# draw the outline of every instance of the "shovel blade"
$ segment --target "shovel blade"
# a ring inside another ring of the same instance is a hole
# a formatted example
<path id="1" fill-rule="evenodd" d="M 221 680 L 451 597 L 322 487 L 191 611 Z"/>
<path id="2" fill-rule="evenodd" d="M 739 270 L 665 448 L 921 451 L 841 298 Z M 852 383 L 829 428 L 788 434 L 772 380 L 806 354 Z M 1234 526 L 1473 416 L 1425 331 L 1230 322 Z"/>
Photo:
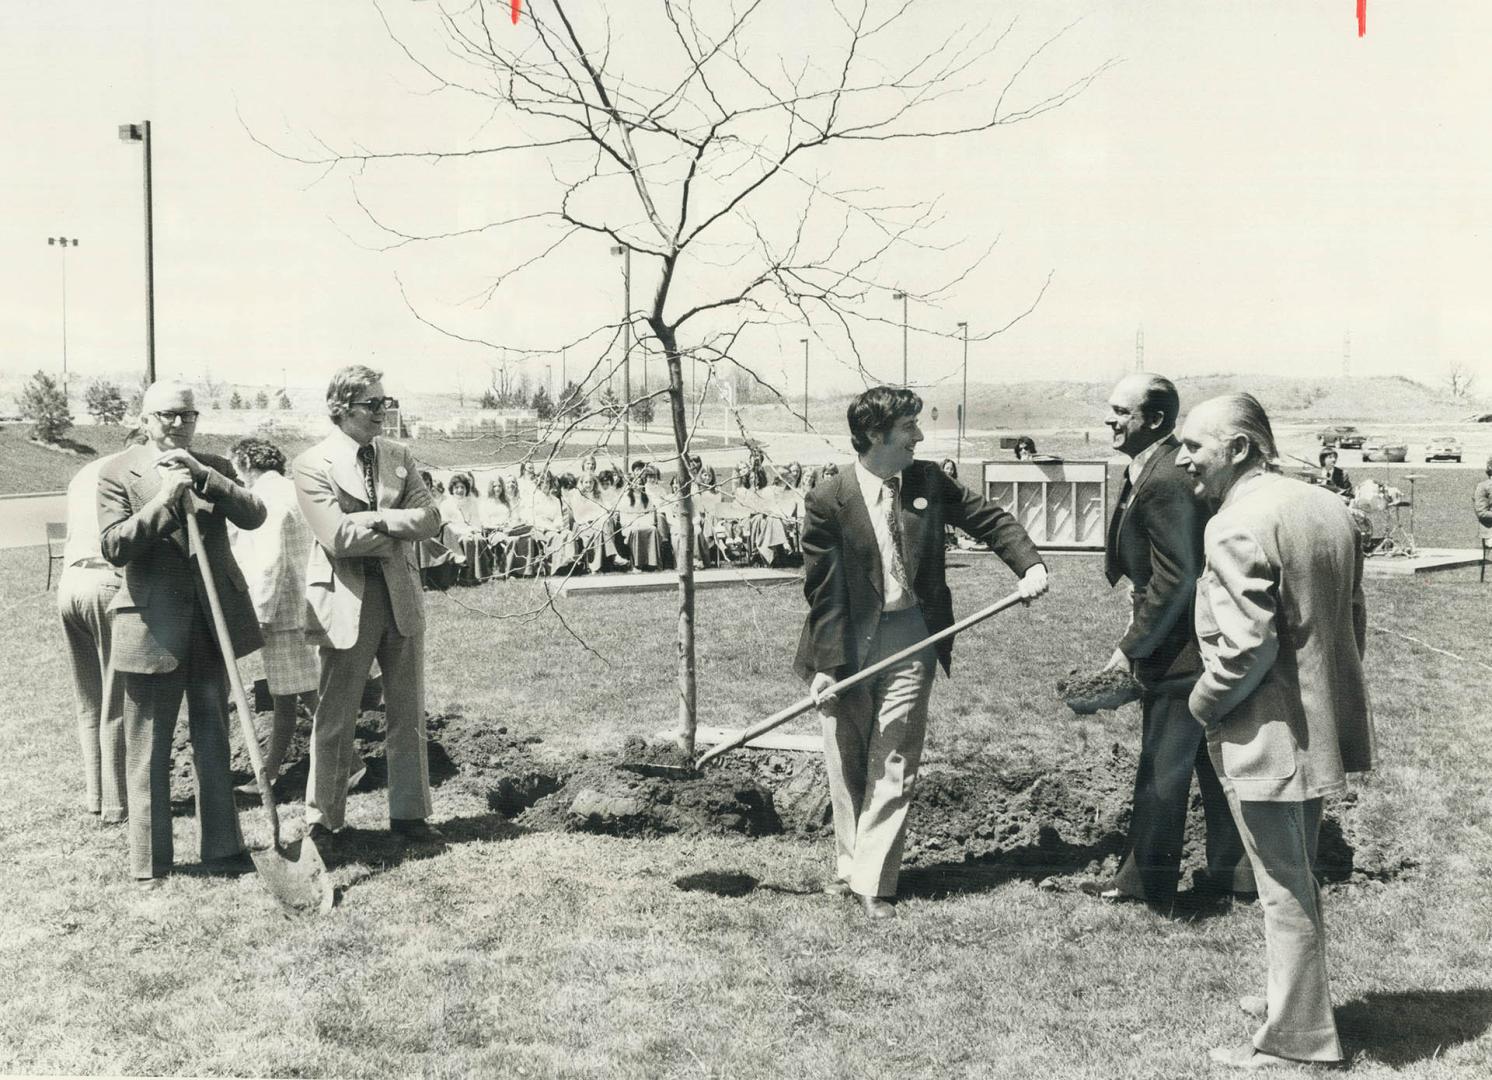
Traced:
<path id="1" fill-rule="evenodd" d="M 260 878 L 280 905 L 295 914 L 327 913 L 331 911 L 334 901 L 333 885 L 325 864 L 314 843 L 306 837 L 282 848 L 251 849 L 250 854 Z"/>

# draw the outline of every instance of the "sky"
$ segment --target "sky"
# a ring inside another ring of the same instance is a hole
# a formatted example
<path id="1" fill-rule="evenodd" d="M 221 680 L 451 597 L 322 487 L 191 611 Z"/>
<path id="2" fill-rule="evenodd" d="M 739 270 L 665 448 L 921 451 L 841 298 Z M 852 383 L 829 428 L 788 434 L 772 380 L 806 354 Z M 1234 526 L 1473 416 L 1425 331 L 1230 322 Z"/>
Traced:
<path id="1" fill-rule="evenodd" d="M 1026 123 L 946 143 L 880 148 L 819 163 L 838 186 L 874 185 L 891 200 L 936 196 L 949 255 L 908 255 L 867 297 L 863 356 L 877 378 L 901 377 L 901 306 L 889 294 L 901 272 L 914 296 L 999 238 L 988 258 L 936 301 L 909 304 L 911 378 L 933 384 L 962 374 L 956 322 L 971 324 L 970 380 L 1105 379 L 1133 366 L 1141 329 L 1146 367 L 1176 375 L 1228 373 L 1406 375 L 1437 384 L 1457 364 L 1492 389 L 1492 307 L 1485 302 L 1492 169 L 1492 5 L 1475 0 L 1415 4 L 1369 0 L 1367 36 L 1358 38 L 1354 0 L 1252 0 L 1249 4 L 1052 0 L 986 6 L 992 18 L 1020 15 L 1008 52 L 1017 61 L 1058 28 L 1070 27 L 1023 75 L 1022 91 L 1034 96 L 1115 60 L 1075 101 Z M 376 150 L 474 146 L 514 130 L 480 103 L 437 93 L 391 38 L 384 19 L 407 44 L 431 46 L 434 3 L 260 0 L 188 5 L 157 0 L 8 0 L 0 17 L 0 94 L 9 106 L 0 171 L 0 376 L 61 370 L 65 268 L 67 365 L 76 376 L 144 369 L 144 255 L 140 145 L 118 140 L 119 123 L 153 121 L 157 362 L 159 374 L 318 388 L 343 363 L 370 362 L 386 371 L 387 386 L 471 390 L 489 381 L 492 365 L 576 337 L 620 308 L 620 266 L 601 237 L 583 237 L 480 302 L 479 296 L 543 231 L 496 231 L 385 250 L 353 192 L 383 220 L 411 232 L 453 232 L 544 203 L 549 171 L 497 158 L 326 171 L 289 162 L 262 147 L 313 155 L 319 143 Z M 766 377 L 801 391 L 803 336 L 811 337 L 810 391 L 820 395 L 857 385 L 850 357 L 829 328 L 782 324 L 753 339 L 751 358 Z M 785 60 L 812 58 L 832 27 L 817 0 L 768 0 Z M 618 59 L 635 78 L 651 75 L 644 24 L 612 0 Z M 968 5 L 932 0 L 932 18 L 898 35 L 899 49 L 930 44 Z M 978 340 L 1028 306 L 1050 274 L 1037 308 L 1004 335 Z M 416 318 L 410 308 L 457 335 L 511 344 L 508 352 L 454 339 Z M 650 265 L 634 266 L 634 297 L 651 288 Z M 992 81 L 968 90 L 976 102 L 997 93 Z M 65 255 L 47 237 L 77 237 Z"/>

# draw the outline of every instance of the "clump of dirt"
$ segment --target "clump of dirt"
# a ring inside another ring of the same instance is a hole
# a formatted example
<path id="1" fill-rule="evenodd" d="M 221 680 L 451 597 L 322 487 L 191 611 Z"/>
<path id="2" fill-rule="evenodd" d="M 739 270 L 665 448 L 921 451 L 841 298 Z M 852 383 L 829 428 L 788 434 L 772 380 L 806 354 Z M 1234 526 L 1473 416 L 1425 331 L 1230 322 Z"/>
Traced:
<path id="1" fill-rule="evenodd" d="M 1056 695 L 1078 715 L 1087 715 L 1103 710 L 1113 710 L 1138 699 L 1141 693 L 1140 686 L 1128 672 L 1117 669 L 1108 669 L 1084 674 L 1074 674 L 1056 683 Z"/>

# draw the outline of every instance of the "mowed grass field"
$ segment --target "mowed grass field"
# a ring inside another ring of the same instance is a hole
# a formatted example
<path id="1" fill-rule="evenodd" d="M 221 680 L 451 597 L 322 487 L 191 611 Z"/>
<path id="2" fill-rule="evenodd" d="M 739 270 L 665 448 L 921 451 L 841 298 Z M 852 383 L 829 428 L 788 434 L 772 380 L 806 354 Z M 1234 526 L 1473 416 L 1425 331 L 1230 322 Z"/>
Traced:
<path id="1" fill-rule="evenodd" d="M 435 789 L 435 817 L 453 838 L 448 848 L 370 865 L 328 917 L 285 920 L 253 876 L 227 881 L 182 872 L 147 894 L 125 880 L 124 836 L 81 813 L 72 705 L 62 636 L 37 549 L 0 552 L 1 747 L 7 765 L 0 802 L 0 1072 L 294 1076 L 753 1077 L 1002 1076 L 1137 1078 L 1212 1075 L 1206 1049 L 1245 1038 L 1251 1027 L 1234 1002 L 1264 986 L 1262 914 L 1254 905 L 1184 924 L 1015 877 L 901 905 L 897 921 L 869 926 L 852 906 L 816 893 L 830 866 L 828 841 L 681 837 L 647 841 L 523 831 L 472 797 Z M 1354 787 L 1379 840 L 1415 852 L 1415 867 L 1391 879 L 1330 886 L 1326 899 L 1334 995 L 1354 1074 L 1468 1078 L 1492 1073 L 1492 795 L 1492 725 L 1487 716 L 1489 598 L 1472 569 L 1416 580 L 1370 581 L 1370 679 L 1376 707 L 1381 768 Z M 544 740 L 535 750 L 559 758 L 615 752 L 622 737 L 669 727 L 675 711 L 672 594 L 560 599 L 569 632 L 550 614 L 522 615 L 544 600 L 538 585 L 510 583 L 429 596 L 429 708 L 477 714 Z M 1079 758 L 1138 741 L 1136 707 L 1078 722 L 1053 699 L 1054 679 L 1105 659 L 1124 622 L 1124 596 L 1104 583 L 1096 557 L 1054 557 L 1050 597 L 1004 614 L 958 643 L 952 680 L 938 679 L 927 759 L 952 769 L 982 750 L 1014 762 Z M 701 720 L 733 727 L 770 714 L 803 692 L 787 671 L 803 610 L 799 590 L 792 586 L 701 593 L 699 615 Z M 959 556 L 949 578 L 962 612 L 1009 592 L 1010 575 L 991 557 Z M 749 874 L 761 884 L 742 897 L 679 889 L 677 879 L 708 873 Z M 387 813 L 382 790 L 351 798 L 349 825 L 381 829 Z M 178 862 L 196 849 L 191 819 L 177 818 Z M 263 835 L 257 809 L 243 809 L 245 830 Z"/>

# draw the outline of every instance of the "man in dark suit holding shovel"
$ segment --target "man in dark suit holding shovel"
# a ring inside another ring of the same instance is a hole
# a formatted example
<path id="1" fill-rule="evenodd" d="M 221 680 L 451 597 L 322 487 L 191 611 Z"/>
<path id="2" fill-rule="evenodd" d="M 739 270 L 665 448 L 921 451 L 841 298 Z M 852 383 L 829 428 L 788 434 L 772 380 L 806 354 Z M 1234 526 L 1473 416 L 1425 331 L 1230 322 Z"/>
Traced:
<path id="1" fill-rule="evenodd" d="M 807 496 L 802 536 L 808 613 L 794 666 L 820 707 L 835 832 L 837 876 L 824 891 L 857 897 L 869 919 L 893 917 L 908 807 L 923 745 L 935 660 L 950 670 L 952 639 L 927 647 L 835 698 L 824 692 L 835 683 L 954 624 L 952 600 L 944 575 L 944 526 L 955 526 L 990 544 L 1018 576 L 1021 596 L 1031 600 L 1047 590 L 1046 569 L 1025 531 L 1006 511 L 947 477 L 935 462 L 914 460 L 915 447 L 923 437 L 917 421 L 923 402 L 911 390 L 881 386 L 868 389 L 850 404 L 847 420 L 858 463 L 816 486 Z"/>
<path id="2" fill-rule="evenodd" d="M 1132 617 L 1107 667 L 1131 671 L 1141 686 L 1142 731 L 1128 848 L 1112 885 L 1091 887 L 1105 900 L 1143 900 L 1159 913 L 1171 915 L 1177 891 L 1191 778 L 1195 771 L 1201 793 L 1207 829 L 1207 888 L 1216 893 L 1252 892 L 1254 886 L 1246 854 L 1219 781 L 1209 759 L 1200 727 L 1187 710 L 1186 698 L 1202 669 L 1191 620 L 1196 583 L 1203 566 L 1203 530 L 1210 515 L 1184 471 L 1176 467 L 1179 396 L 1171 380 L 1145 372 L 1124 377 L 1111 392 L 1107 419 L 1114 450 L 1131 459 L 1107 536 L 1105 570 L 1111 586 L 1127 578 L 1132 594 Z"/>
<path id="3" fill-rule="evenodd" d="M 226 522 L 248 530 L 260 527 L 267 513 L 262 502 L 239 483 L 227 459 L 190 450 L 198 414 L 190 386 L 158 381 L 143 394 L 141 423 L 150 444 L 131 448 L 103 464 L 98 485 L 98 519 L 102 557 L 124 570 L 123 583 L 111 604 L 113 668 L 123 676 L 130 861 L 133 877 L 149 883 L 168 874 L 173 860 L 170 778 L 173 730 L 185 694 L 193 757 L 200 858 L 211 870 L 250 870 L 234 808 L 227 727 L 227 663 L 258 649 L 263 642 L 245 580 L 230 551 Z M 224 657 L 218 647 L 202 578 L 191 563 L 183 513 L 196 514 L 206 557 L 217 579 L 234 657 Z"/>

